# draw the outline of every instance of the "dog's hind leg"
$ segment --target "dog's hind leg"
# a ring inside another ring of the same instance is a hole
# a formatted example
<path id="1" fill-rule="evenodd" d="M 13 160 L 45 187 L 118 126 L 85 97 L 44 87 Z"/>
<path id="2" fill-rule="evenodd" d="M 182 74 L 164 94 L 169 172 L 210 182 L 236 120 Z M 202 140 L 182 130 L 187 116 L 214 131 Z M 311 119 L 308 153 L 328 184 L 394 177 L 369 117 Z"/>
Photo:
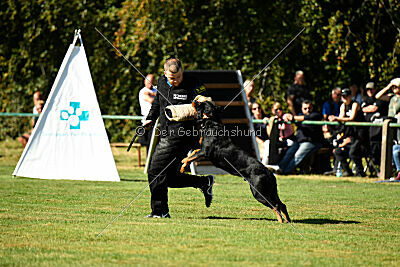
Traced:
<path id="1" fill-rule="evenodd" d="M 290 218 L 287 210 L 286 205 L 281 202 L 279 205 L 278 209 L 279 207 L 279 209 L 283 215 L 287 223 L 290 223 L 291 221 L 291 219 Z"/>
<path id="2" fill-rule="evenodd" d="M 273 210 L 277 217 L 277 219 L 279 223 L 283 223 L 283 219 L 280 212 L 277 212 L 279 211 L 275 208 L 271 209 Z"/>
<path id="3" fill-rule="evenodd" d="M 255 183 L 255 185 L 250 187 L 253 195 L 256 200 L 264 205 L 269 208 L 271 208 L 276 215 L 279 223 L 283 223 L 283 219 L 282 215 L 285 217 L 286 221 L 290 222 L 290 219 L 286 209 L 286 207 L 280 200 L 277 194 L 276 188 L 275 190 L 267 187 L 260 184 Z M 274 197 L 270 198 L 272 194 Z"/>

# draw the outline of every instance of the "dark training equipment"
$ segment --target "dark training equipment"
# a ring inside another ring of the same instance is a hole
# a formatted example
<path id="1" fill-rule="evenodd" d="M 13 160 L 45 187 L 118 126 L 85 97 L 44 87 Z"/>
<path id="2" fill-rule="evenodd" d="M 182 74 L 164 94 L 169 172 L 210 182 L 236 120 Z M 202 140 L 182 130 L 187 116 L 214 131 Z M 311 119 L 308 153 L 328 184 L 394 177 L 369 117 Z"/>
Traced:
<path id="1" fill-rule="evenodd" d="M 139 134 L 136 129 L 135 134 L 130 143 L 127 149 L 128 153 L 129 152 L 133 144 L 136 140 Z M 146 129 L 150 129 L 152 126 L 153 128 L 154 122 L 152 122 L 150 123 L 145 126 L 139 126 L 138 128 L 140 127 L 144 129 L 142 130 Z M 143 132 L 144 134 L 144 131 Z"/>
<path id="2" fill-rule="evenodd" d="M 189 156 L 182 160 L 183 164 L 180 171 L 183 173 L 187 165 L 191 162 L 203 157 L 209 159 L 215 166 L 224 170 L 233 175 L 243 177 L 249 184 L 253 195 L 255 199 L 264 205 L 272 209 L 275 213 L 279 222 L 283 222 L 282 214 L 288 223 L 291 221 L 285 205 L 281 201 L 278 196 L 276 178 L 262 163 L 253 156 L 236 146 L 229 137 L 217 134 L 219 132 L 223 132 L 224 125 L 222 124 L 218 114 L 221 108 L 208 101 L 201 103 L 195 101 L 193 104 L 197 111 L 197 120 L 201 126 L 201 130 L 200 149 L 196 149 Z"/>
<path id="3" fill-rule="evenodd" d="M 133 144 L 137 138 L 138 137 L 138 133 L 135 133 L 135 134 L 130 143 L 127 149 L 128 153 L 129 152 Z"/>

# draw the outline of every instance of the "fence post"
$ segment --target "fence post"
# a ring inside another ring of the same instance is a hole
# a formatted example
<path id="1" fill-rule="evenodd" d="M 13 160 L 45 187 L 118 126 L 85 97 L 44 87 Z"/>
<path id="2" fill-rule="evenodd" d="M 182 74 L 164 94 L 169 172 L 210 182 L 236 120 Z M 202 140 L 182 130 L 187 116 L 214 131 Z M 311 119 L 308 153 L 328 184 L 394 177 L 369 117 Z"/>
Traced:
<path id="1" fill-rule="evenodd" d="M 381 159 L 380 168 L 380 179 L 385 180 L 390 178 L 392 174 L 392 157 L 393 135 L 393 129 L 389 127 L 390 119 L 388 119 L 383 122 L 382 129 Z"/>

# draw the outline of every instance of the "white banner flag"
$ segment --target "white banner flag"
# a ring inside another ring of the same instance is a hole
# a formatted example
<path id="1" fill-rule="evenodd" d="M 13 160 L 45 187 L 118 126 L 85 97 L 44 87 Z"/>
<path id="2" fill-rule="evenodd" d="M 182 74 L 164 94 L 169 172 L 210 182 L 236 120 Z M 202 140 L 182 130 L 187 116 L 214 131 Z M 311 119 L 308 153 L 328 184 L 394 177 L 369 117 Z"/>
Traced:
<path id="1" fill-rule="evenodd" d="M 75 35 L 73 43 L 71 44 L 63 61 L 43 110 L 13 174 L 16 176 L 47 179 L 60 179 L 104 181 L 120 181 L 119 177 L 106 132 L 97 100 L 82 40 L 80 46 L 75 46 L 75 42 L 80 35 L 79 30 Z"/>

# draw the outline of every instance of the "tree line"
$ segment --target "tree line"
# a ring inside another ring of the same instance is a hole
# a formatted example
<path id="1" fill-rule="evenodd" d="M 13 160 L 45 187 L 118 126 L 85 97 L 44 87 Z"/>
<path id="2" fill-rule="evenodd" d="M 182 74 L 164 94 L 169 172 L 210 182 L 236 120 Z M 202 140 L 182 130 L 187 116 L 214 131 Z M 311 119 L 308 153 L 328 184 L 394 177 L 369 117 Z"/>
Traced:
<path id="1" fill-rule="evenodd" d="M 336 86 L 347 87 L 353 82 L 362 87 L 369 81 L 374 81 L 380 89 L 391 79 L 399 75 L 400 33 L 400 0 L 336 0 L 265 1 L 195 0 L 189 1 L 129 0 L 125 1 L 113 0 L 96 1 L 78 0 L 47 0 L 17 1 L 8 0 L 0 2 L 1 37 L 0 50 L 0 112 L 31 112 L 33 91 L 40 90 L 46 95 L 50 90 L 67 49 L 72 40 L 74 29 L 80 28 L 102 114 L 139 115 L 138 93 L 143 84 L 143 78 L 95 31 L 95 27 L 111 40 L 132 63 L 144 73 L 162 74 L 162 62 L 171 55 L 180 57 L 186 69 L 238 69 L 247 78 L 253 77 L 305 26 L 304 31 L 260 77 L 256 79 L 257 97 L 267 111 L 272 101 L 284 101 L 285 91 L 292 82 L 295 71 L 300 69 L 305 72 L 307 85 L 317 106 L 330 97 L 330 91 Z M 111 135 L 112 141 L 127 141 L 139 121 L 105 120 L 106 126 Z M 0 139 L 17 136 L 29 126 L 22 118 L 0 118 Z"/>

